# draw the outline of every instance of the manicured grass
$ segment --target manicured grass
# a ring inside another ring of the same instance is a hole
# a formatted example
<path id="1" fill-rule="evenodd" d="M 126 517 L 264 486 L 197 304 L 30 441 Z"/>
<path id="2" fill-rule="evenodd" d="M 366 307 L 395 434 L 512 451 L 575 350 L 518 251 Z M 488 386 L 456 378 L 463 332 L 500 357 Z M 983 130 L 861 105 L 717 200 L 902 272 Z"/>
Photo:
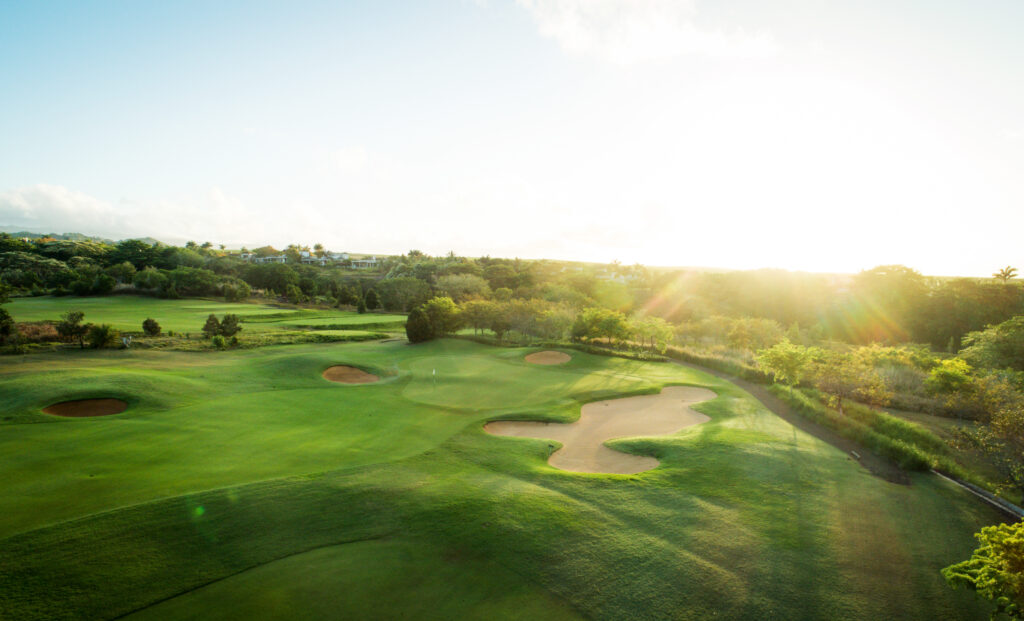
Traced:
<path id="1" fill-rule="evenodd" d="M 403 315 L 366 314 L 337 310 L 290 309 L 261 303 L 228 303 L 219 301 L 196 299 L 167 300 L 142 296 L 119 295 L 102 297 L 49 297 L 15 298 L 6 308 L 18 322 L 57 320 L 67 310 L 80 310 L 85 312 L 85 322 L 110 324 L 120 331 L 142 332 L 141 324 L 147 318 L 154 318 L 165 331 L 199 334 L 209 314 L 223 315 L 232 312 L 243 319 L 243 332 L 256 332 L 308 325 L 315 326 L 326 325 L 339 328 L 350 326 L 360 327 L 370 324 L 393 326 L 396 330 L 401 329 L 405 319 Z"/>
<path id="2" fill-rule="evenodd" d="M 578 613 L 543 589 L 500 565 L 483 558 L 458 553 L 423 542 L 376 540 L 350 543 L 313 550 L 261 566 L 128 616 L 134 621 L 192 619 L 198 610 L 205 611 L 203 619 L 294 619 L 299 609 L 307 618 L 414 619 L 583 619 Z"/>
<path id="3" fill-rule="evenodd" d="M 417 617 L 460 618 L 623 618 L 954 619 L 986 618 L 985 608 L 968 593 L 948 589 L 939 568 L 967 557 L 974 546 L 973 531 L 1000 518 L 989 508 L 934 476 L 914 473 L 910 487 L 871 477 L 844 454 L 785 423 L 736 386 L 689 368 L 571 352 L 574 360 L 557 368 L 528 365 L 521 358 L 532 349 L 503 349 L 445 339 L 412 347 L 400 342 L 293 346 L 214 353 L 140 351 L 64 352 L 0 360 L 0 482 L 0 589 L 0 618 L 108 618 L 143 609 L 150 618 L 277 616 Z M 481 427 L 495 417 L 573 419 L 583 401 L 653 390 L 679 383 L 710 387 L 720 398 L 695 406 L 712 420 L 668 438 L 616 440 L 614 446 L 661 459 L 658 469 L 636 475 L 573 474 L 548 467 L 549 441 L 491 436 Z M 130 401 L 128 412 L 103 419 L 58 419 L 37 411 L 58 399 L 114 395 Z M 378 384 L 347 386 L 325 382 L 319 374 L 331 364 L 351 364 L 382 375 Z"/>

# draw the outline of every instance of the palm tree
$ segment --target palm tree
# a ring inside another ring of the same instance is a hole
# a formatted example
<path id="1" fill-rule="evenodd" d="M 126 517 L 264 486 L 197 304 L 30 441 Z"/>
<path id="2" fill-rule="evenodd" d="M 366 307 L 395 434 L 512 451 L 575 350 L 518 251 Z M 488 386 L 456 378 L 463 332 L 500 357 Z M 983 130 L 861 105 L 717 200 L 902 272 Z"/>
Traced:
<path id="1" fill-rule="evenodd" d="M 1010 280 L 1016 277 L 1017 273 L 1017 269 L 1008 265 L 1007 267 L 1003 268 L 996 273 L 993 274 L 993 277 L 1002 280 L 1004 284 Z"/>

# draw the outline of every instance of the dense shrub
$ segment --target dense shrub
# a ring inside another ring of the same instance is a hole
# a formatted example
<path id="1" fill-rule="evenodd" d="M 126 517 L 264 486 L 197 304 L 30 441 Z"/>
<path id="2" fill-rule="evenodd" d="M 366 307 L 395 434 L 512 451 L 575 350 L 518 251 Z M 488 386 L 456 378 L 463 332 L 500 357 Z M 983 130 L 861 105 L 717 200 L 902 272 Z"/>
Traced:
<path id="1" fill-rule="evenodd" d="M 143 332 L 148 336 L 152 337 L 159 336 L 161 332 L 161 327 L 156 320 L 151 318 L 147 318 L 142 324 Z"/>
<path id="2" fill-rule="evenodd" d="M 208 317 L 202 329 L 203 334 L 208 338 L 212 338 L 220 333 L 220 322 L 215 315 L 211 313 Z"/>
<path id="3" fill-rule="evenodd" d="M 12 317 L 7 310 L 0 307 L 0 343 L 3 343 L 10 339 L 16 332 L 16 328 L 15 323 Z"/>
<path id="4" fill-rule="evenodd" d="M 118 340 L 118 333 L 113 327 L 108 324 L 100 324 L 90 326 L 87 336 L 87 340 L 92 348 L 100 349 L 114 346 Z"/>
<path id="5" fill-rule="evenodd" d="M 412 343 L 424 342 L 433 338 L 433 331 L 428 316 L 419 308 L 414 308 L 409 315 L 405 326 L 408 340 Z"/>
<path id="6" fill-rule="evenodd" d="M 232 337 L 242 330 L 238 316 L 234 314 L 225 314 L 220 323 L 220 327 L 219 334 L 226 337 Z"/>

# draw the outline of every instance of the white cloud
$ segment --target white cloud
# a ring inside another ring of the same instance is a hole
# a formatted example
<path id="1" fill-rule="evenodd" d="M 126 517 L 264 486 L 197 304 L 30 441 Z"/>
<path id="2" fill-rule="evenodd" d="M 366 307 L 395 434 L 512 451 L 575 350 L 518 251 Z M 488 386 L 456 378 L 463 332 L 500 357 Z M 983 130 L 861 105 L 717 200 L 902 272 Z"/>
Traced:
<path id="1" fill-rule="evenodd" d="M 0 193 L 0 225 L 23 228 L 37 232 L 81 232 L 98 231 L 111 232 L 125 230 L 122 219 L 112 205 L 93 197 L 58 186 L 39 184 L 33 186 L 16 189 Z"/>
<path id="2" fill-rule="evenodd" d="M 517 0 L 518 4 L 530 12 L 542 35 L 556 40 L 563 49 L 574 55 L 595 57 L 617 64 L 623 64 L 693 55 L 720 57 L 759 57 L 773 55 L 778 50 L 774 39 L 766 33 L 750 33 L 738 28 L 732 32 L 700 29 L 695 22 L 697 11 L 693 0 Z"/>
<path id="3" fill-rule="evenodd" d="M 112 203 L 60 186 L 40 184 L 0 193 L 0 226 L 44 233 L 61 233 L 74 232 L 117 239 L 121 238 L 151 236 L 170 242 L 192 239 L 199 241 L 235 241 L 233 237 L 270 232 L 253 226 L 250 214 L 241 201 L 215 187 L 198 195 L 156 200 L 125 199 Z M 274 231 L 279 223 L 269 222 L 267 228 Z"/>

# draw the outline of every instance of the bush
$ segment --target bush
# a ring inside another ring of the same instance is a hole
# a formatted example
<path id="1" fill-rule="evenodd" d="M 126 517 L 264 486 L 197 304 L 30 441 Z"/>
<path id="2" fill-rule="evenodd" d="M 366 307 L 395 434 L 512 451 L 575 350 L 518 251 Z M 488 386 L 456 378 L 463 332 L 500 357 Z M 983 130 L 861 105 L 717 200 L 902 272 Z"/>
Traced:
<path id="1" fill-rule="evenodd" d="M 151 318 L 147 318 L 142 324 L 143 332 L 148 336 L 152 337 L 159 336 L 161 332 L 161 326 L 155 320 Z"/>
<path id="2" fill-rule="evenodd" d="M 428 316 L 419 308 L 414 308 L 409 315 L 405 326 L 408 340 L 412 343 L 424 342 L 433 338 L 433 331 Z"/>
<path id="3" fill-rule="evenodd" d="M 207 319 L 202 329 L 202 331 L 205 337 L 210 338 L 220 333 L 220 322 L 214 314 L 210 314 Z"/>
<path id="4" fill-rule="evenodd" d="M 16 325 L 11 315 L 4 309 L 0 306 L 0 343 L 4 343 L 16 333 Z"/>
<path id="5" fill-rule="evenodd" d="M 223 349 L 226 345 L 226 341 L 223 336 L 218 334 L 212 337 L 212 342 L 213 346 L 219 349 Z"/>
<path id="6" fill-rule="evenodd" d="M 118 340 L 118 333 L 108 324 L 100 324 L 91 326 L 87 335 L 87 339 L 91 347 L 98 349 L 114 346 Z"/>
<path id="7" fill-rule="evenodd" d="M 239 325 L 240 321 L 238 316 L 234 314 L 225 314 L 220 323 L 220 329 L 219 334 L 228 337 L 232 337 L 242 330 L 242 327 Z"/>

